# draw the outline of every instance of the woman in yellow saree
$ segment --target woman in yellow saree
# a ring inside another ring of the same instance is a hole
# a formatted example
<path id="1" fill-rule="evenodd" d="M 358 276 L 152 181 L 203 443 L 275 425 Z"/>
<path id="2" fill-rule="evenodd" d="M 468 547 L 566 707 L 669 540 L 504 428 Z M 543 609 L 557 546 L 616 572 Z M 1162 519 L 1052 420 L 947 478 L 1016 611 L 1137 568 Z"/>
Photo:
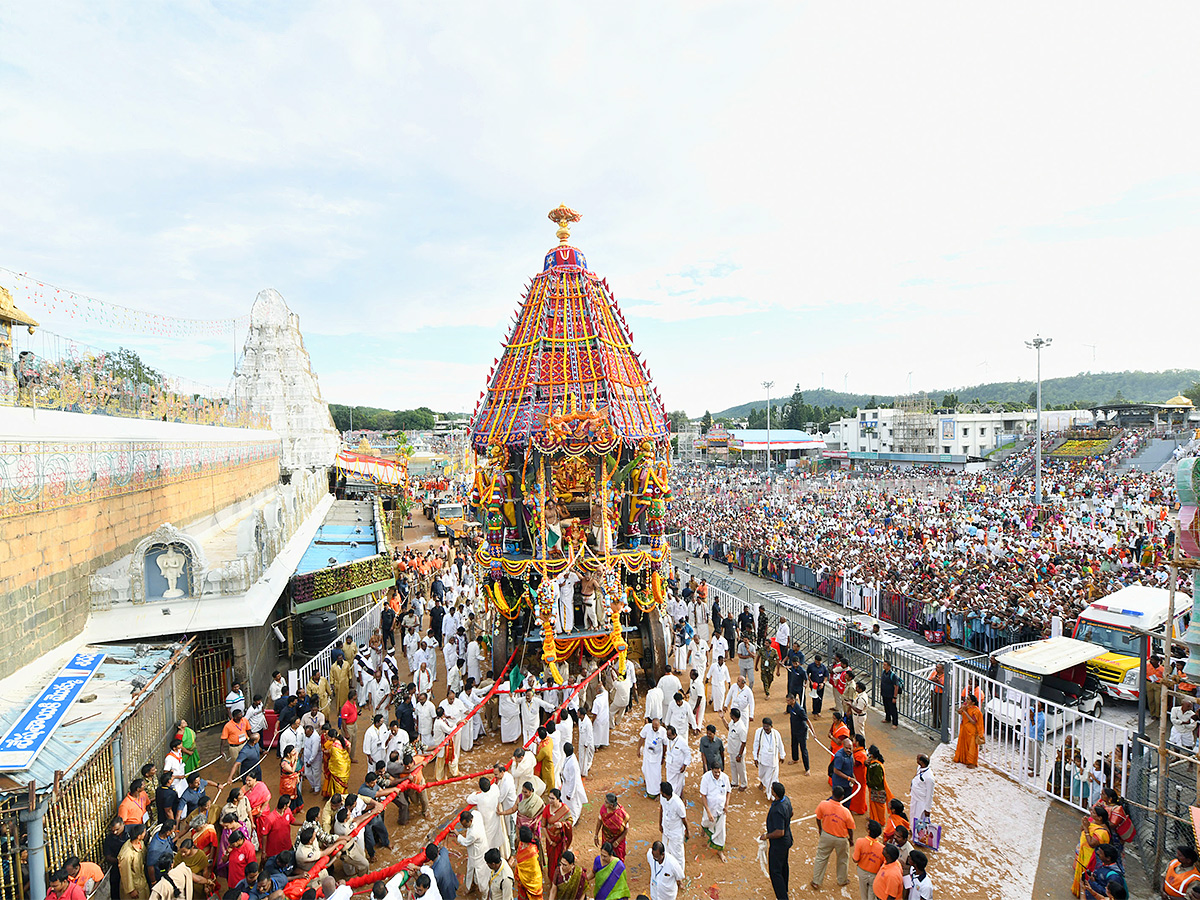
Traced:
<path id="1" fill-rule="evenodd" d="M 538 846 L 534 841 L 531 829 L 527 826 L 521 826 L 518 831 L 517 849 L 514 858 L 514 874 L 517 887 L 517 900 L 543 900 L 543 876 Z"/>
<path id="2" fill-rule="evenodd" d="M 335 733 L 333 737 L 327 740 L 325 744 L 326 764 L 326 783 L 323 789 L 323 795 L 327 797 L 333 794 L 346 794 L 348 789 L 351 762 L 348 748 L 345 739 Z"/>
<path id="3" fill-rule="evenodd" d="M 1075 861 L 1072 890 L 1075 897 L 1080 897 L 1082 877 L 1093 867 L 1095 857 L 1095 848 L 1101 844 L 1109 843 L 1108 816 L 1101 806 L 1093 806 L 1089 815 L 1083 818 L 1079 844 Z"/>

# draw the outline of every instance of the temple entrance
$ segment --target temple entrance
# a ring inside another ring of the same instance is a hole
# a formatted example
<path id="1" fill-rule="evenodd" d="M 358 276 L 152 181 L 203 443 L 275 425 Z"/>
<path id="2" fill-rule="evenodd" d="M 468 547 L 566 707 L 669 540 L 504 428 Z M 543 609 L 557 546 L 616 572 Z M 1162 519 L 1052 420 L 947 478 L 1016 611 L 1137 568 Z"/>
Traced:
<path id="1" fill-rule="evenodd" d="M 228 633 L 215 632 L 202 635 L 197 639 L 197 648 L 193 654 L 192 670 L 194 717 L 193 727 L 198 730 L 222 723 L 227 717 L 225 697 L 232 684 L 233 642 Z"/>

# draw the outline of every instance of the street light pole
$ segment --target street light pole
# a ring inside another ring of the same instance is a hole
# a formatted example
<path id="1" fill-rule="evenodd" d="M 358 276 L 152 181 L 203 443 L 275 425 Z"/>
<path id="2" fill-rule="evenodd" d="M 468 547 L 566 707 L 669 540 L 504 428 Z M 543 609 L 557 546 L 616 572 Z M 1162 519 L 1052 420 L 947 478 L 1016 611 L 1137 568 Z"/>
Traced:
<path id="1" fill-rule="evenodd" d="M 767 489 L 770 490 L 771 484 L 771 404 L 770 391 L 774 384 L 774 381 L 763 381 L 762 386 L 766 389 L 768 405 L 767 414 L 766 466 Z"/>
<path id="2" fill-rule="evenodd" d="M 1042 406 L 1042 386 L 1040 364 L 1040 354 L 1042 349 L 1050 346 L 1053 338 L 1043 338 L 1037 334 L 1033 340 L 1025 342 L 1027 348 L 1035 349 L 1037 356 L 1037 390 L 1036 394 L 1037 408 L 1036 413 L 1035 482 L 1035 504 L 1040 507 L 1042 503 L 1042 426 L 1041 422 Z"/>

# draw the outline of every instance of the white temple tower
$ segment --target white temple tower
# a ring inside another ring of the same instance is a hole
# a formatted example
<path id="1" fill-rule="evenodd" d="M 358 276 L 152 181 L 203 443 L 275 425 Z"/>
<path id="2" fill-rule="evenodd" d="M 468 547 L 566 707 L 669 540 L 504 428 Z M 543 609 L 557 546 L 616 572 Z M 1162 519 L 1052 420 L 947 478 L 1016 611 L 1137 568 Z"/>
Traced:
<path id="1" fill-rule="evenodd" d="M 244 346 L 242 360 L 234 377 L 234 396 L 237 401 L 248 403 L 252 411 L 269 415 L 272 429 L 282 437 L 281 467 L 288 471 L 332 466 L 340 447 L 340 437 L 334 426 L 327 404 L 323 399 L 299 326 L 299 316 L 292 312 L 278 291 L 268 288 L 258 294 L 251 310 L 249 329 Z"/>

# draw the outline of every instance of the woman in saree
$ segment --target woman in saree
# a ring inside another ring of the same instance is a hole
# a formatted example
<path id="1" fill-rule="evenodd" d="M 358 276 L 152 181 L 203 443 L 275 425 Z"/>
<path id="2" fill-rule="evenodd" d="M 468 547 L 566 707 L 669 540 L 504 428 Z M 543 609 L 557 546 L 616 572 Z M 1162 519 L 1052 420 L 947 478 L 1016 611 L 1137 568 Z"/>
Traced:
<path id="1" fill-rule="evenodd" d="M 899 828 L 903 828 L 906 834 L 911 832 L 911 824 L 905 812 L 903 801 L 893 797 L 888 803 L 888 814 L 887 819 L 883 824 L 882 840 L 886 843 L 895 843 L 899 845 L 904 842 L 894 840 L 894 836 Z"/>
<path id="2" fill-rule="evenodd" d="M 856 786 L 852 792 L 846 804 L 853 815 L 858 816 L 865 816 L 868 812 L 868 790 L 866 786 L 866 770 L 869 758 L 869 754 L 865 744 L 865 738 L 863 734 L 855 734 L 853 739 L 854 743 L 853 763 Z M 846 720 L 851 717 L 847 713 Z"/>
<path id="3" fill-rule="evenodd" d="M 562 855 L 558 871 L 554 875 L 548 900 L 583 900 L 587 893 L 587 878 L 580 866 L 576 864 L 575 855 L 569 850 L 565 850 Z"/>
<path id="4" fill-rule="evenodd" d="M 614 855 L 612 845 L 606 842 L 601 845 L 600 854 L 595 859 L 593 865 L 594 900 L 617 900 L 631 897 L 631 892 L 627 882 L 625 863 Z"/>
<path id="5" fill-rule="evenodd" d="M 606 843 L 612 846 L 612 854 L 624 863 L 626 852 L 626 840 L 630 818 L 627 812 L 619 805 L 617 794 L 608 793 L 599 813 L 594 841 L 596 847 Z"/>
<path id="6" fill-rule="evenodd" d="M 1107 812 L 1099 805 L 1091 807 L 1090 815 L 1083 817 L 1078 850 L 1075 860 L 1072 890 L 1074 896 L 1079 898 L 1083 876 L 1094 868 L 1096 859 L 1095 854 L 1095 847 L 1110 842 L 1110 836 Z"/>
<path id="7" fill-rule="evenodd" d="M 533 832 L 527 825 L 518 828 L 518 837 L 513 868 L 517 889 L 517 900 L 543 900 L 542 869 L 538 845 L 534 840 Z"/>
<path id="8" fill-rule="evenodd" d="M 552 789 L 556 787 L 554 759 L 554 743 L 545 727 L 540 727 L 537 732 L 538 742 L 535 754 L 535 773 L 538 774 L 547 789 Z"/>
<path id="9" fill-rule="evenodd" d="M 185 774 L 189 774 L 200 766 L 200 757 L 195 745 L 196 736 L 194 730 L 191 729 L 186 720 L 182 719 L 178 721 L 176 736 L 182 743 L 182 759 L 184 766 Z"/>
<path id="10" fill-rule="evenodd" d="M 526 782 L 522 787 L 519 794 L 515 821 L 517 828 L 526 827 L 530 830 L 534 843 L 540 850 L 542 829 L 541 825 L 544 802 L 534 790 L 532 782 Z"/>
<path id="11" fill-rule="evenodd" d="M 883 757 L 876 745 L 871 745 L 867 752 L 868 758 L 865 775 L 868 804 L 868 819 L 878 822 L 882 828 L 888 820 L 888 805 L 893 798 L 887 783 Z"/>
<path id="12" fill-rule="evenodd" d="M 969 693 L 964 702 L 957 711 L 961 719 L 953 761 L 972 767 L 977 767 L 979 748 L 984 739 L 984 716 L 978 705 L 978 700 L 974 693 Z"/>
<path id="13" fill-rule="evenodd" d="M 298 758 L 298 751 L 296 747 L 290 745 L 284 748 L 284 755 L 280 764 L 280 772 L 279 791 L 281 796 L 287 796 L 293 798 L 297 798 L 301 773 Z"/>
<path id="14" fill-rule="evenodd" d="M 198 848 L 192 838 L 185 838 L 181 843 L 174 857 L 172 868 L 181 864 L 186 865 L 196 876 L 207 877 L 210 866 L 210 861 L 208 856 L 202 849 Z M 193 894 L 193 900 L 202 900 L 206 895 L 205 887 L 194 881 Z"/>
<path id="15" fill-rule="evenodd" d="M 570 810 L 562 801 L 560 789 L 553 788 L 547 791 L 547 799 L 542 814 L 543 835 L 546 851 L 546 871 L 552 873 L 558 872 L 560 857 L 565 850 L 569 849 L 573 838 L 573 828 Z"/>
<path id="16" fill-rule="evenodd" d="M 345 739 L 335 732 L 331 732 L 331 736 L 324 744 L 326 772 L 326 781 L 323 787 L 323 795 L 327 797 L 337 794 L 347 794 L 348 788 L 351 762 L 348 746 Z"/>
<path id="17" fill-rule="evenodd" d="M 216 874 L 227 879 L 228 875 L 228 862 L 232 835 L 239 830 L 248 841 L 253 830 L 246 827 L 234 813 L 224 813 L 221 820 L 221 833 L 218 842 L 215 869 Z"/>
<path id="18" fill-rule="evenodd" d="M 265 783 L 254 774 L 246 774 L 242 780 L 243 784 L 242 795 L 249 805 L 252 822 L 256 822 L 259 817 L 270 809 L 272 795 Z"/>
<path id="19" fill-rule="evenodd" d="M 231 789 L 226 801 L 221 811 L 221 822 L 224 823 L 226 815 L 233 815 L 247 833 L 247 840 L 254 833 L 253 822 L 253 817 L 249 803 L 241 787 L 236 787 Z"/>

